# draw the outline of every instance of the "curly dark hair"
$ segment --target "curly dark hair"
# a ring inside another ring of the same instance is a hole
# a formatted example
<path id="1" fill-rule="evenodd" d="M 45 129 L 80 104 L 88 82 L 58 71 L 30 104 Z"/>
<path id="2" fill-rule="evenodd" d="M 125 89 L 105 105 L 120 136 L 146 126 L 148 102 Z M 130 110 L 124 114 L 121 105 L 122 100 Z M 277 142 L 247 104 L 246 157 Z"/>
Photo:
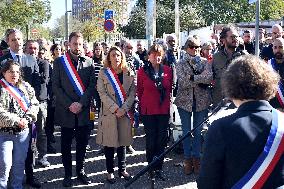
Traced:
<path id="1" fill-rule="evenodd" d="M 279 75 L 270 68 L 269 65 L 259 58 L 255 56 L 249 55 L 245 55 L 237 58 L 233 60 L 233 61 L 223 75 L 222 80 L 222 87 L 226 97 L 233 99 L 245 100 L 249 99 L 258 100 L 268 100 L 274 97 L 276 93 L 278 84 L 280 78 Z"/>
<path id="2" fill-rule="evenodd" d="M 17 86 L 23 82 L 23 73 L 22 68 L 21 68 L 19 63 L 18 62 L 11 59 L 7 60 L 6 62 L 2 62 L 1 65 L 0 74 L 0 78 L 4 78 L 4 73 L 11 69 L 12 66 L 14 65 L 19 66 L 20 73 L 19 78 L 17 85 Z"/>

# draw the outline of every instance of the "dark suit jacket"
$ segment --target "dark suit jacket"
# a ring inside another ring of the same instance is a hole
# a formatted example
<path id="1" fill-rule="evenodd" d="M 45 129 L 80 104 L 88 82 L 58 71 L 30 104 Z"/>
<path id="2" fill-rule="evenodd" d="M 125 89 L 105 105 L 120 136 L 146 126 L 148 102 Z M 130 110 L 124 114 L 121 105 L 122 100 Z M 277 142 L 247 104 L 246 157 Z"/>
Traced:
<path id="1" fill-rule="evenodd" d="M 43 101 L 48 100 L 49 96 L 49 93 L 48 86 L 50 82 L 50 76 L 51 78 L 50 71 L 50 65 L 48 61 L 43 59 L 37 59 L 37 61 L 39 68 L 40 83 L 41 85 L 40 92 L 38 98 L 39 101 Z"/>
<path id="2" fill-rule="evenodd" d="M 34 88 L 36 96 L 38 97 L 40 93 L 41 83 L 40 85 L 39 68 L 35 58 L 34 57 L 30 55 L 22 54 L 20 65 L 23 72 L 23 79 L 26 81 Z M 10 52 L 8 52 L 8 53 L 0 57 L 0 61 L 1 65 L 10 59 L 13 60 L 13 58 Z"/>
<path id="3" fill-rule="evenodd" d="M 271 112 L 272 108 L 267 101 L 252 101 L 243 104 L 238 108 L 237 112 L 229 116 L 220 119 L 213 122 L 206 135 L 204 155 L 201 164 L 201 169 L 199 177 L 197 181 L 199 189 L 229 189 L 241 179 L 249 170 L 263 150 L 269 134 L 272 123 L 272 114 Z M 268 189 L 274 189 L 284 184 L 284 156 L 282 156 L 266 182 L 263 188 Z"/>
<path id="4" fill-rule="evenodd" d="M 92 63 L 92 59 L 85 57 L 85 61 L 79 62 L 80 66 L 78 73 L 86 89 L 86 90 L 82 96 L 80 96 L 76 93 L 74 88 L 70 81 L 61 61 L 60 57 L 54 60 L 54 65 L 52 75 L 52 86 L 53 92 L 56 97 L 55 119 L 56 123 L 57 123 L 63 127 L 73 128 L 75 125 L 75 119 L 77 115 L 78 119 L 78 126 L 85 126 L 91 124 L 89 117 L 89 113 L 91 97 L 93 96 L 95 88 L 95 79 L 94 68 Z M 78 102 L 83 105 L 82 110 L 79 114 L 75 115 L 69 109 L 70 105 L 74 102 Z M 75 65 L 75 61 L 71 62 Z"/>

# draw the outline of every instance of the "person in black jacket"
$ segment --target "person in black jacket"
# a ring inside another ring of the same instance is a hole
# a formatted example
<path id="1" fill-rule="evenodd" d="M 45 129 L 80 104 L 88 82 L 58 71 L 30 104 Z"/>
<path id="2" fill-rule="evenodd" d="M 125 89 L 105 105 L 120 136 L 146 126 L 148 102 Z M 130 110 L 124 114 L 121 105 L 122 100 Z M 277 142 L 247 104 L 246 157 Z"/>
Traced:
<path id="1" fill-rule="evenodd" d="M 225 96 L 232 100 L 238 108 L 236 113 L 214 121 L 210 127 L 206 135 L 204 154 L 201 164 L 201 169 L 197 183 L 199 189 L 208 189 L 251 188 L 252 185 L 248 187 L 242 187 L 239 181 L 246 183 L 243 178 L 248 178 L 248 173 L 256 169 L 251 168 L 259 162 L 259 157 L 264 154 L 264 149 L 272 128 L 276 125 L 281 125 L 276 121 L 275 125 L 275 113 L 278 114 L 279 120 L 283 117 L 282 113 L 272 107 L 267 101 L 274 96 L 278 86 L 279 77 L 265 62 L 254 56 L 246 55 L 235 59 L 225 72 L 222 80 Z M 253 173 L 257 179 L 261 178 L 263 185 L 257 185 L 256 188 L 269 189 L 276 188 L 284 184 L 284 155 L 281 153 L 278 161 L 271 168 L 271 172 L 267 172 L 267 179 L 262 178 L 260 172 Z"/>

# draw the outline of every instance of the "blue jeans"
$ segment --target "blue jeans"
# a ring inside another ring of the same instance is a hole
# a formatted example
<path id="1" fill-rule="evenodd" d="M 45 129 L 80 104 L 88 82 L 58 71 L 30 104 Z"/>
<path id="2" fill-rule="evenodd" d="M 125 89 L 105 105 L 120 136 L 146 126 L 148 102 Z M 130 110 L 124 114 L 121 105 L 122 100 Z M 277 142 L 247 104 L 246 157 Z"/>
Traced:
<path id="1" fill-rule="evenodd" d="M 185 159 L 188 159 L 192 157 L 196 158 L 200 158 L 201 146 L 201 134 L 202 126 L 199 126 L 193 133 L 193 138 L 190 136 L 186 138 L 183 142 L 184 156 Z M 189 112 L 183 109 L 179 108 L 178 109 L 179 115 L 181 120 L 182 126 L 183 136 L 191 130 L 191 117 L 193 113 L 193 126 L 195 127 L 199 125 L 206 117 L 208 113 L 208 109 L 198 112 Z"/>
<path id="2" fill-rule="evenodd" d="M 27 128 L 18 134 L 0 133 L 0 189 L 6 189 L 8 180 L 10 173 L 11 188 L 16 189 L 21 189 L 23 188 L 22 183 L 24 175 L 25 161 L 28 149 L 29 141 L 30 137 L 29 128 Z"/>

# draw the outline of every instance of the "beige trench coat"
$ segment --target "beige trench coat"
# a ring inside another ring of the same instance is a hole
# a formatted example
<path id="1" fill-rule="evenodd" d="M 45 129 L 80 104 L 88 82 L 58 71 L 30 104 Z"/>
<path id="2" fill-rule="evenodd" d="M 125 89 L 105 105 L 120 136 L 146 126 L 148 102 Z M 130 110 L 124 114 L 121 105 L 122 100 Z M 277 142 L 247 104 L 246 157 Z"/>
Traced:
<path id="1" fill-rule="evenodd" d="M 98 78 L 97 86 L 97 90 L 100 96 L 101 100 L 101 106 L 99 118 L 98 123 L 98 131 L 96 139 L 97 143 L 103 146 L 111 147 L 128 146 L 132 143 L 132 139 L 131 124 L 130 119 L 126 116 L 119 118 L 116 117 L 115 112 L 119 107 L 115 92 L 111 84 L 109 79 L 107 77 L 104 72 L 106 68 L 102 68 L 100 72 Z M 136 90 L 135 82 L 134 81 L 135 75 L 129 72 L 125 71 L 123 73 L 123 87 L 126 93 L 127 99 L 123 104 L 121 108 L 122 108 L 127 112 L 130 110 L 134 102 Z"/>

